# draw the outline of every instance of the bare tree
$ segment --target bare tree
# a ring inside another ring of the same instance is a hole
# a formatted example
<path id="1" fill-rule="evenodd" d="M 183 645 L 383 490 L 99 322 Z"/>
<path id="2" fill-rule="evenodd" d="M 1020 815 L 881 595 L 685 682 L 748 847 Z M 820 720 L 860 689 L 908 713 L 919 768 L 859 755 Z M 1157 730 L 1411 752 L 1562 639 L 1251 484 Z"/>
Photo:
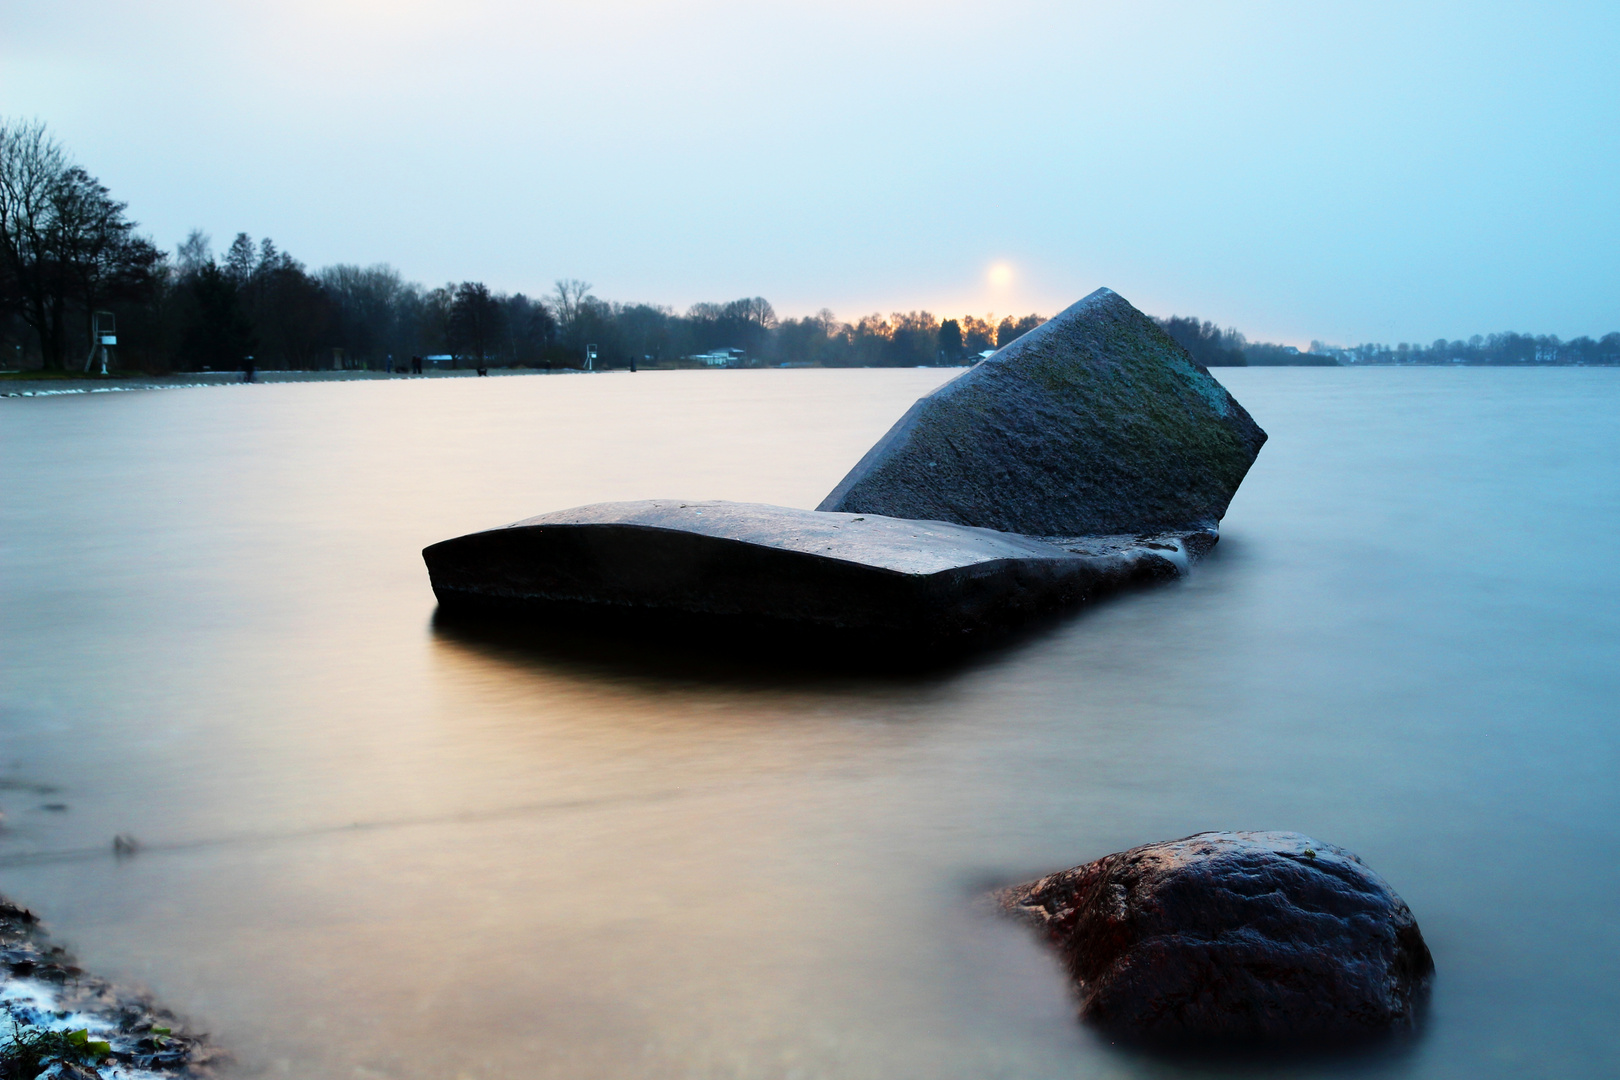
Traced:
<path id="1" fill-rule="evenodd" d="M 126 204 L 113 200 L 107 188 L 81 168 L 73 165 L 40 123 L 0 123 L 0 262 L 13 291 L 12 303 L 39 340 L 44 366 L 57 370 L 64 369 L 71 321 L 75 308 L 84 317 L 87 334 L 95 307 L 118 290 L 135 286 L 157 261 L 156 249 L 133 235 L 134 223 L 124 218 Z"/>
<path id="2" fill-rule="evenodd" d="M 555 281 L 555 290 L 552 299 L 560 329 L 566 334 L 572 329 L 582 304 L 589 295 L 593 286 L 589 283 L 575 279 L 560 280 Z"/>
<path id="3" fill-rule="evenodd" d="M 59 293 L 52 286 L 54 263 L 51 253 L 55 195 L 61 178 L 68 168 L 65 154 L 40 122 L 0 123 L 0 258 L 5 264 L 5 277 L 15 291 L 11 302 L 38 336 L 46 367 L 61 369 L 65 352 L 63 336 L 63 313 L 54 307 Z"/>
<path id="4" fill-rule="evenodd" d="M 204 264 L 210 264 L 214 262 L 211 245 L 211 236 L 202 230 L 193 229 L 188 235 L 186 240 L 177 247 L 177 270 L 181 276 L 188 276 L 199 272 Z"/>
<path id="5" fill-rule="evenodd" d="M 238 233 L 223 260 L 221 269 L 239 288 L 247 286 L 258 263 L 258 254 L 250 237 L 245 233 Z"/>
<path id="6" fill-rule="evenodd" d="M 139 295 L 160 255 L 151 243 L 133 234 L 134 224 L 123 217 L 127 204 L 113 200 L 108 189 L 82 168 L 70 167 L 58 183 L 54 201 L 57 257 L 64 294 L 81 305 L 89 349 L 84 368 L 87 372 L 98 347 L 93 331 L 95 313 L 104 302 Z"/>
<path id="7" fill-rule="evenodd" d="M 759 331 L 767 331 L 776 327 L 779 322 L 771 304 L 762 297 L 752 297 L 731 302 L 725 306 L 725 314 Z"/>
<path id="8" fill-rule="evenodd" d="M 367 267 L 339 264 L 322 269 L 317 275 L 336 308 L 338 334 L 353 355 L 374 363 L 390 353 L 404 354 L 409 346 L 393 344 L 416 335 L 403 333 L 405 320 L 415 321 L 415 286 L 406 283 L 398 271 L 385 263 Z"/>

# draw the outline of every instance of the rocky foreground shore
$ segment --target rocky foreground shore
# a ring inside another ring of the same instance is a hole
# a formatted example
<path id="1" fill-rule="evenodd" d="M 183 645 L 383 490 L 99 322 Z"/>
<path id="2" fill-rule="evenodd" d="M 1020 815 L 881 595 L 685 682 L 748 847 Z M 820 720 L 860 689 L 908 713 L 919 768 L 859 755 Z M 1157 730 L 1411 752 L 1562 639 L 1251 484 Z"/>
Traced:
<path id="1" fill-rule="evenodd" d="M 178 1017 L 154 1004 L 148 997 L 84 973 L 62 946 L 52 945 L 37 916 L 0 896 L 0 1080 L 92 1080 L 158 1080 L 162 1078 L 209 1078 L 224 1056 L 202 1035 L 186 1031 Z"/>

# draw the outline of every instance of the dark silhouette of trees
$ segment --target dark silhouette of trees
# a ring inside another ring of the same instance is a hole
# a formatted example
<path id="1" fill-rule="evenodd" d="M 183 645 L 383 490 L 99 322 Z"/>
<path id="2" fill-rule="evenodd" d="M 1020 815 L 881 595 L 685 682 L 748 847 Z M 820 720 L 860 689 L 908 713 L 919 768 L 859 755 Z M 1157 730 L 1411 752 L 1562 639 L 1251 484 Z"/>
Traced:
<path id="1" fill-rule="evenodd" d="M 332 305 L 333 323 L 330 333 L 330 348 L 341 349 L 345 364 L 382 367 L 389 355 L 400 358 L 421 352 L 440 352 L 448 349 L 448 310 L 455 288 L 447 285 L 445 297 L 425 298 L 419 286 L 405 282 L 399 272 L 386 265 L 361 266 L 341 264 L 322 269 L 317 276 Z M 424 298 L 433 310 L 423 313 Z M 420 338 L 429 337 L 428 347 L 424 349 Z"/>
<path id="2" fill-rule="evenodd" d="M 1246 343 L 1241 335 L 1234 329 L 1221 330 L 1212 322 L 1186 317 L 1172 316 L 1156 320 L 1169 335 L 1186 349 L 1198 363 L 1206 367 L 1227 366 L 1244 366 L 1248 363 L 1243 350 Z"/>
<path id="3" fill-rule="evenodd" d="M 680 321 L 668 307 L 639 303 L 619 306 L 616 318 L 618 337 L 615 343 L 623 355 L 614 352 L 612 359 L 616 362 L 622 359 L 633 359 L 640 365 L 652 365 L 677 356 L 683 352 L 684 338 L 680 331 Z"/>
<path id="4" fill-rule="evenodd" d="M 1040 325 L 1046 320 L 1034 313 L 1020 318 L 1006 317 L 999 323 L 996 333 L 996 348 L 1003 348 Z"/>
<path id="5" fill-rule="evenodd" d="M 946 319 L 941 322 L 937 336 L 939 356 L 942 362 L 957 362 L 966 354 L 960 321 L 953 319 Z"/>
<path id="6" fill-rule="evenodd" d="M 134 234 L 135 224 L 124 217 L 126 204 L 113 200 L 107 188 L 81 168 L 71 167 L 62 178 L 55 198 L 60 261 L 66 302 L 61 307 L 75 306 L 83 319 L 89 349 L 84 366 L 87 370 L 98 345 L 91 330 L 94 312 L 118 300 L 140 300 L 148 290 L 159 255 L 152 243 Z"/>
<path id="7" fill-rule="evenodd" d="M 260 243 L 257 260 L 246 285 L 247 309 L 258 333 L 260 358 L 272 366 L 298 369 L 315 367 L 324 359 L 329 360 L 336 305 L 319 281 L 306 272 L 303 264 L 277 249 L 268 237 Z"/>
<path id="8" fill-rule="evenodd" d="M 1324 355 L 1344 364 L 1458 364 L 1502 366 L 1561 365 L 1620 365 L 1620 332 L 1612 332 L 1597 340 L 1584 335 L 1565 342 L 1554 335 L 1533 335 L 1508 332 L 1455 340 L 1438 339 L 1426 347 L 1417 343 L 1383 344 L 1366 344 L 1345 348 L 1331 346 L 1319 341 L 1312 341 L 1310 353 Z"/>
<path id="9" fill-rule="evenodd" d="M 456 288 L 449 312 L 448 331 L 452 356 L 469 355 L 475 362 L 475 367 L 484 368 L 493 344 L 502 334 L 503 308 L 482 282 L 463 282 Z"/>
<path id="10" fill-rule="evenodd" d="M 75 365 L 92 354 L 91 325 L 98 308 L 114 312 L 119 330 L 116 361 L 157 371 L 193 367 L 236 368 L 251 354 L 259 368 L 383 367 L 391 357 L 401 369 L 409 357 L 447 354 L 495 365 L 581 366 L 587 344 L 598 346 L 598 366 L 699 364 L 701 354 L 725 353 L 727 365 L 904 366 L 965 363 L 1017 339 L 1043 323 L 1038 315 L 937 318 L 928 311 L 874 313 L 846 323 L 827 309 L 801 318 L 781 318 L 762 296 L 693 304 L 684 314 L 658 304 L 603 301 L 584 280 L 560 279 L 545 299 L 495 293 L 478 281 L 424 288 L 387 266 L 334 265 L 312 272 L 269 240 L 238 233 L 218 260 L 205 233 L 192 232 L 170 258 L 141 236 L 107 188 L 69 158 L 40 123 L 0 121 L 0 336 L 6 363 L 36 361 L 53 370 Z M 1620 363 L 1620 333 L 1562 341 L 1556 336 L 1501 333 L 1464 340 L 1334 347 L 1315 341 L 1306 353 L 1292 346 L 1249 341 L 1237 330 L 1193 317 L 1171 316 L 1158 323 L 1204 366 L 1359 363 L 1536 365 Z"/>
<path id="11" fill-rule="evenodd" d="M 686 320 L 695 350 L 701 352 L 727 348 L 740 348 L 750 355 L 760 357 L 765 355 L 771 332 L 779 325 L 773 307 L 761 296 L 736 300 L 726 303 L 697 303 L 688 310 Z"/>
<path id="12" fill-rule="evenodd" d="M 210 260 L 185 280 L 182 287 L 190 294 L 189 316 L 181 342 L 182 361 L 189 367 L 229 370 L 243 367 L 254 352 L 257 339 L 253 325 L 243 307 L 240 288 L 227 271 Z"/>
<path id="13" fill-rule="evenodd" d="M 560 279 L 555 282 L 555 290 L 552 297 L 552 301 L 559 332 L 566 338 L 571 339 L 576 333 L 576 324 L 581 307 L 590 294 L 591 284 L 577 279 Z"/>
<path id="14" fill-rule="evenodd" d="M 962 323 L 964 349 L 969 357 L 976 357 L 996 347 L 995 340 L 996 329 L 988 319 L 981 319 L 971 316 L 963 316 Z"/>
<path id="15" fill-rule="evenodd" d="M 125 217 L 126 204 L 113 200 L 108 189 L 82 168 L 72 164 L 41 123 L 0 123 L 0 288 L 0 305 L 15 313 L 35 335 L 45 369 L 65 370 L 71 341 L 82 331 L 89 345 L 91 319 L 97 308 L 117 298 L 139 297 L 148 287 L 158 256 L 154 246 L 134 234 L 135 223 Z"/>
<path id="16" fill-rule="evenodd" d="M 65 154 L 39 123 L 0 126 L 0 260 L 4 265 L 8 304 L 38 337 L 46 369 L 61 369 L 64 352 L 51 238 L 54 194 L 59 177 L 68 169 Z"/>
<path id="17" fill-rule="evenodd" d="M 221 270 L 239 289 L 246 288 L 249 284 L 259 261 L 259 254 L 247 233 L 238 233 L 222 261 Z"/>
<path id="18" fill-rule="evenodd" d="M 512 363 L 522 366 L 538 366 L 545 361 L 556 337 L 556 321 L 543 302 L 531 299 L 520 292 L 497 302 L 502 308 L 500 323 L 504 331 L 505 339 L 504 356 Z"/>
<path id="19" fill-rule="evenodd" d="M 938 363 L 939 323 L 931 313 L 915 311 L 907 314 L 896 313 L 892 320 L 885 358 L 894 366 L 931 366 Z"/>
<path id="20" fill-rule="evenodd" d="M 846 324 L 839 322 L 831 311 L 824 308 L 814 315 L 780 321 L 773 337 L 772 361 L 799 366 L 848 366 L 847 354 L 850 338 L 850 329 Z"/>

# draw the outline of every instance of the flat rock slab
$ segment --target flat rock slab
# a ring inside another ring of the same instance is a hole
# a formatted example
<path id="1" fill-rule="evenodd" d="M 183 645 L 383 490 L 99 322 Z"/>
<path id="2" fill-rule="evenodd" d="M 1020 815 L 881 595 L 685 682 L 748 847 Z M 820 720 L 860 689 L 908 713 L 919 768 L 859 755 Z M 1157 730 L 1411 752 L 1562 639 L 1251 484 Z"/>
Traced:
<path id="1" fill-rule="evenodd" d="M 997 893 L 1001 908 L 1038 928 L 1065 962 L 1079 996 L 1081 1018 L 1119 1035 L 1154 1041 L 1223 1039 L 1272 1041 L 1352 1039 L 1409 1027 L 1433 972 L 1432 958 L 1409 908 L 1381 877 L 1344 849 L 1289 832 L 1208 832 L 1173 841 L 1145 845 Z"/>
<path id="2" fill-rule="evenodd" d="M 821 510 L 943 521 L 1035 536 L 1148 533 L 1216 527 L 1267 436 L 1220 384 L 1152 320 L 1109 289 L 1100 289 L 917 402 L 867 454 L 820 505 Z"/>
<path id="3" fill-rule="evenodd" d="M 654 500 L 590 505 L 540 516 L 435 544 L 423 552 L 438 603 L 449 613 L 515 614 L 564 624 L 580 616 L 623 623 L 640 618 L 659 624 L 699 621 L 745 634 L 754 629 L 833 635 L 888 650 L 968 644 L 1132 582 L 1177 577 L 1210 538 L 1205 534 L 1073 538 L 1056 542 L 942 522 L 718 501 Z"/>

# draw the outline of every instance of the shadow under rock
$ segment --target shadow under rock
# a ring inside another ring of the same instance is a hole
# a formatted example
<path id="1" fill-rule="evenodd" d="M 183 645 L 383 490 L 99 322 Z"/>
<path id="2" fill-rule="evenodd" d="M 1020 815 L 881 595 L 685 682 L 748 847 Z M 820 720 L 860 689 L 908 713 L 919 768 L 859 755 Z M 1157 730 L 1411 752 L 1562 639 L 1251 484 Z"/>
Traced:
<path id="1" fill-rule="evenodd" d="M 781 623 L 761 624 L 729 618 L 612 613 L 610 617 L 586 610 L 541 619 L 520 614 L 464 613 L 439 607 L 431 618 L 435 639 L 507 663 L 544 668 L 582 676 L 738 686 L 806 688 L 855 683 L 893 688 L 931 688 L 1008 659 L 1100 604 L 1113 602 L 1138 590 L 1130 587 L 1083 606 L 1036 619 L 988 640 L 977 637 L 957 648 L 915 648 L 902 641 L 841 634 L 805 632 Z"/>

